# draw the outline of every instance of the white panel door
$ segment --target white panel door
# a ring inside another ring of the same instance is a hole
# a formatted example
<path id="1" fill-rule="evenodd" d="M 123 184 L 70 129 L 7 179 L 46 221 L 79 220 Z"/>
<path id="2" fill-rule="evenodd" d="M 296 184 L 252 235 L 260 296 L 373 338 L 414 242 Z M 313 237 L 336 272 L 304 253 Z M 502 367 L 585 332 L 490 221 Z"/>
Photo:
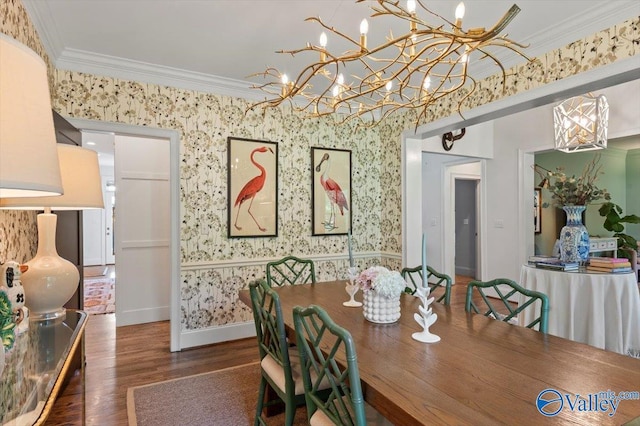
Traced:
<path id="1" fill-rule="evenodd" d="M 115 136 L 115 175 L 117 195 L 115 214 L 116 280 L 116 325 L 119 326 L 166 320 L 170 319 L 170 183 L 170 145 L 169 140 L 124 136 Z"/>
<path id="2" fill-rule="evenodd" d="M 89 209 L 82 212 L 83 220 L 83 265 L 86 266 L 100 265 L 104 264 L 104 254 L 103 250 L 104 244 L 104 213 L 102 209 Z"/>

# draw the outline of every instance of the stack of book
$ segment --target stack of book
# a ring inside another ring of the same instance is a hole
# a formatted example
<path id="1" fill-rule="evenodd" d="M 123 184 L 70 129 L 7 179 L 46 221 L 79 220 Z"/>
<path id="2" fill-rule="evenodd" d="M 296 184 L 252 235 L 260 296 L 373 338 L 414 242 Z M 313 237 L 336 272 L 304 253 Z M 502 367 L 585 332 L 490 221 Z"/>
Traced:
<path id="1" fill-rule="evenodd" d="M 529 256 L 528 260 L 528 264 L 535 267 L 538 262 L 543 262 L 550 261 L 554 262 L 560 259 L 556 256 L 535 255 L 533 256 Z"/>
<path id="2" fill-rule="evenodd" d="M 587 267 L 588 272 L 616 273 L 623 273 L 632 271 L 631 267 L 631 263 L 625 258 L 596 257 L 591 257 L 589 261 L 589 265 Z"/>
<path id="3" fill-rule="evenodd" d="M 579 271 L 579 262 L 562 262 L 560 259 L 554 258 L 553 259 L 549 259 L 537 261 L 535 263 L 536 268 L 548 269 L 562 271 Z"/>

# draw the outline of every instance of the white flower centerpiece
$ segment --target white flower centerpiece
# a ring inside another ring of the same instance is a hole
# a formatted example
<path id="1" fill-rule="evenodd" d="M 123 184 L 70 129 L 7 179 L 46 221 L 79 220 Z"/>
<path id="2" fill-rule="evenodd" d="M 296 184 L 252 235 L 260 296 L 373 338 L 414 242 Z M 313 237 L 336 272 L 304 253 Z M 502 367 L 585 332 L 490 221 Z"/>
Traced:
<path id="1" fill-rule="evenodd" d="M 363 291 L 363 312 L 365 319 L 372 322 L 379 323 L 392 323 L 397 321 L 400 316 L 400 296 L 406 286 L 405 281 L 397 271 L 391 271 L 384 267 L 378 266 L 373 266 L 360 273 L 356 279 L 356 282 Z"/>

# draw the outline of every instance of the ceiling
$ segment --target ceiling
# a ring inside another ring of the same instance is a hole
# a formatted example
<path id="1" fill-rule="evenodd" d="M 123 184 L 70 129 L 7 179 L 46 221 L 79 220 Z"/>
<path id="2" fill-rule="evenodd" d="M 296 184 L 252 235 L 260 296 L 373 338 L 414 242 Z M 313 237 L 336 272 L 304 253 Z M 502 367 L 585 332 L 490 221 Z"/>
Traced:
<path id="1" fill-rule="evenodd" d="M 235 96 L 257 99 L 263 95 L 249 87 L 260 80 L 247 77 L 273 66 L 292 75 L 300 70 L 305 59 L 274 53 L 281 49 L 297 49 L 309 43 L 317 44 L 321 28 L 317 24 L 303 21 L 308 17 L 314 16 L 356 38 L 360 21 L 366 17 L 369 21 L 369 41 L 371 45 L 387 36 L 390 30 L 397 35 L 407 30 L 405 21 L 398 24 L 379 18 L 370 18 L 372 1 L 357 3 L 352 0 L 22 0 L 52 61 L 57 68 Z M 511 40 L 530 45 L 524 52 L 531 57 L 535 57 L 633 17 L 640 16 L 640 3 L 635 0 L 620 0 L 605 2 L 601 0 L 518 0 L 521 11 L 505 30 Z M 463 28 L 493 26 L 512 5 L 513 1 L 495 0 L 489 1 L 467 0 Z M 95 142 L 95 149 L 101 152 L 101 163 L 108 164 L 113 162 L 113 134 L 93 133 L 86 138 Z M 432 11 L 452 21 L 457 1 L 423 1 Z M 512 54 L 499 57 L 508 68 L 524 60 Z M 473 75 L 478 77 L 499 71 L 494 66 L 486 69 L 477 68 Z M 427 21 L 442 23 L 433 19 L 418 7 L 418 15 Z"/>
<path id="2" fill-rule="evenodd" d="M 50 57 L 57 68 L 218 93 L 255 98 L 262 95 L 249 87 L 260 80 L 247 78 L 271 65 L 292 75 L 297 74 L 305 58 L 293 58 L 289 55 L 275 54 L 276 50 L 301 48 L 308 43 L 317 44 L 321 28 L 317 24 L 303 21 L 306 17 L 319 16 L 325 22 L 357 39 L 360 20 L 369 19 L 369 45 L 387 36 L 390 28 L 395 35 L 406 32 L 406 22 L 393 23 L 381 18 L 370 18 L 372 1 L 357 3 L 353 0 L 57 0 L 22 0 Z M 511 40 L 531 45 L 524 52 L 531 57 L 537 56 L 640 14 L 640 2 L 633 0 L 620 0 L 605 2 L 601 0 L 518 0 L 521 11 L 505 30 Z M 493 26 L 506 12 L 514 1 L 472 1 L 467 1 L 463 28 Z M 452 21 L 457 1 L 423 1 L 435 12 Z M 516 54 L 500 56 L 501 61 L 509 66 L 522 61 Z M 477 68 L 474 77 L 499 71 L 493 66 L 488 69 Z M 429 22 L 442 23 L 429 15 L 418 7 L 418 15 Z"/>

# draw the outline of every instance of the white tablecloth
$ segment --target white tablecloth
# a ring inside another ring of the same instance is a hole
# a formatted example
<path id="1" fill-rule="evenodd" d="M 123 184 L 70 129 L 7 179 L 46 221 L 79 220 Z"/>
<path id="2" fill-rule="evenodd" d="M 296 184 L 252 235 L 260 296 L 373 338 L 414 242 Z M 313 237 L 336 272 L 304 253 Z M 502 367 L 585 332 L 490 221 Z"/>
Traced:
<path id="1" fill-rule="evenodd" d="M 547 295 L 549 299 L 549 314 L 548 333 L 557 336 L 584 343 L 603 349 L 637 357 L 640 353 L 640 295 L 634 274 L 630 273 L 620 274 L 599 274 L 572 272 L 563 272 L 536 268 L 524 265 L 521 270 L 520 284 L 525 288 L 538 291 Z M 524 318 L 524 324 L 533 320 L 535 312 L 527 308 Z"/>

